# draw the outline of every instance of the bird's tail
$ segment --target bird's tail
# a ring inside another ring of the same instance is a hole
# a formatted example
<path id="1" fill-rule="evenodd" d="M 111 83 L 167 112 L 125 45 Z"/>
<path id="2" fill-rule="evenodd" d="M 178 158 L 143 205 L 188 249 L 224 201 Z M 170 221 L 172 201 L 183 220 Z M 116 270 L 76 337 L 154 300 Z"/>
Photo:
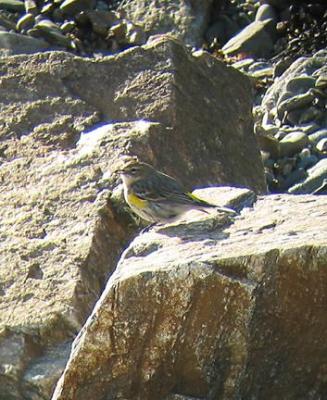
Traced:
<path id="1" fill-rule="evenodd" d="M 206 201 L 199 198 L 193 194 L 188 192 L 188 196 L 192 199 L 192 203 L 197 206 L 198 209 L 204 212 L 208 213 L 207 208 L 215 208 L 218 212 L 225 213 L 231 215 L 235 215 L 238 213 L 237 212 L 230 208 L 216 205 L 206 202 Z"/>

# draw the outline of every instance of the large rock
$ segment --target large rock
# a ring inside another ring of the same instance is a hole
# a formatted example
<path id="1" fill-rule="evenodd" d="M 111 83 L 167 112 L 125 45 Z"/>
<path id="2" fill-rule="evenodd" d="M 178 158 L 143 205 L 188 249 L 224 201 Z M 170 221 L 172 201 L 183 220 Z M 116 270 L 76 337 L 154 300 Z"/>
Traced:
<path id="1" fill-rule="evenodd" d="M 211 8 L 214 2 L 213 0 L 192 1 L 182 0 L 169 0 L 159 2 L 155 0 L 126 0 L 119 6 L 119 10 L 123 10 L 129 20 L 142 27 L 148 35 L 168 33 L 172 34 L 182 40 L 187 44 L 198 47 L 203 44 L 203 35 L 209 21 Z"/>
<path id="2" fill-rule="evenodd" d="M 81 327 L 102 290 L 106 279 L 115 267 L 121 252 L 132 232 L 132 226 L 127 226 L 131 221 L 118 216 L 110 200 L 110 192 L 105 188 L 114 185 L 115 176 L 102 182 L 103 172 L 119 153 L 115 147 L 123 149 L 127 134 L 138 128 L 131 123 L 106 129 L 100 138 L 84 139 L 72 150 L 51 150 L 42 145 L 42 135 L 27 135 L 17 142 L 16 150 L 20 155 L 4 162 L 1 167 L 1 196 L 0 200 L 1 216 L 0 234 L 1 238 L 0 256 L 1 262 L 0 278 L 1 282 L 1 333 L 0 337 L 1 393 L 6 399 L 25 399 L 26 392 L 34 399 L 38 392 L 45 398 L 51 393 L 55 380 L 60 376 L 68 355 L 64 342 L 73 338 Z"/>
<path id="3" fill-rule="evenodd" d="M 327 248 L 327 201 L 326 197 L 277 195 L 261 198 L 251 207 L 254 198 L 250 193 L 229 189 L 229 203 L 248 205 L 234 221 L 215 216 L 200 217 L 194 215 L 181 224 L 157 228 L 137 237 L 126 251 L 90 317 L 74 343 L 70 359 L 51 400 L 118 399 L 185 399 L 189 396 L 204 399 L 322 399 L 326 393 L 325 378 L 327 346 L 323 333 L 327 328 L 327 317 L 325 312 L 327 276 L 326 262 Z"/>
<path id="4" fill-rule="evenodd" d="M 209 57 L 194 58 L 176 41 L 159 40 L 142 48 L 134 48 L 118 55 L 97 60 L 86 59 L 59 52 L 1 58 L 0 63 L 0 119 L 1 123 L 0 166 L 0 238 L 0 306 L 0 386 L 3 399 L 49 398 L 51 390 L 67 359 L 67 343 L 73 339 L 87 318 L 128 241 L 136 228 L 135 223 L 119 204 L 121 191 L 117 187 L 117 175 L 111 173 L 123 154 L 133 154 L 178 177 L 189 186 L 232 182 L 264 192 L 265 186 L 258 150 L 252 133 L 251 100 L 248 80 L 239 73 Z"/>
<path id="5" fill-rule="evenodd" d="M 269 32 L 269 27 L 273 22 L 269 19 L 270 20 L 258 21 L 254 21 L 248 25 L 237 34 L 233 37 L 223 46 L 222 50 L 225 54 L 230 56 L 244 54 L 248 56 L 265 57 L 269 56 L 273 49 L 273 42 L 272 37 Z"/>
<path id="6" fill-rule="evenodd" d="M 0 53 L 1 57 L 16 54 L 25 54 L 34 53 L 38 51 L 42 51 L 48 48 L 50 46 L 46 42 L 41 39 L 39 39 L 11 32 L 7 32 L 3 31 L 5 32 L 0 32 Z"/>
<path id="7" fill-rule="evenodd" d="M 3 128 L 3 135 L 20 137 L 30 130 L 48 132 L 49 141 L 74 142 L 82 127 L 98 120 L 129 121 L 141 119 L 162 123 L 166 132 L 150 142 L 151 152 L 145 152 L 141 143 L 133 151 L 142 158 L 165 168 L 167 172 L 177 175 L 185 184 L 198 185 L 229 183 L 248 187 L 262 193 L 266 188 L 262 165 L 253 131 L 251 109 L 251 90 L 249 81 L 242 74 L 205 54 L 196 58 L 187 53 L 182 45 L 177 42 L 161 38 L 144 47 L 136 47 L 116 56 L 93 61 L 62 53 L 47 53 L 28 58 L 20 56 L 1 60 L 0 69 L 6 73 L 4 83 L 0 90 L 0 98 L 6 99 L 0 110 L 0 118 L 7 121 Z M 57 135 L 66 129 L 65 135 Z"/>

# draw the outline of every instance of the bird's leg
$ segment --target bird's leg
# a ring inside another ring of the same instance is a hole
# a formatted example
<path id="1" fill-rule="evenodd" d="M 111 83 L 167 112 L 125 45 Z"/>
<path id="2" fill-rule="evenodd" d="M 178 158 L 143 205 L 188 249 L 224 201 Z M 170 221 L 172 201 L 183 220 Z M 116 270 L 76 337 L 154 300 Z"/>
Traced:
<path id="1" fill-rule="evenodd" d="M 148 232 L 151 228 L 157 224 L 157 222 L 154 222 L 150 224 L 149 225 L 142 229 L 140 233 L 142 234 Z"/>

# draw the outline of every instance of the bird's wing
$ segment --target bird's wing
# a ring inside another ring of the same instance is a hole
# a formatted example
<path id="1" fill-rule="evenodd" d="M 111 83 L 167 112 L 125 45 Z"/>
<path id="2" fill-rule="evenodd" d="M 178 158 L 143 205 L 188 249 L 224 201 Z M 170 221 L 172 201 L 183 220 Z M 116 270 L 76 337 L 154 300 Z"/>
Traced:
<path id="1" fill-rule="evenodd" d="M 145 200 L 156 201 L 160 202 L 170 200 L 173 198 L 178 202 L 178 198 L 182 203 L 184 197 L 187 198 L 181 185 L 176 181 L 172 178 L 167 175 L 163 174 L 158 174 L 155 176 L 151 177 L 151 180 L 147 179 L 137 181 L 132 185 L 132 189 L 135 194 L 140 198 Z"/>
<path id="2" fill-rule="evenodd" d="M 206 207 L 216 207 L 212 205 L 190 193 L 185 191 L 185 189 L 174 179 L 167 175 L 161 173 L 156 175 L 152 177 L 151 180 L 147 179 L 141 180 L 133 184 L 133 190 L 136 195 L 140 198 L 146 200 L 158 202 L 164 202 L 169 201 L 173 202 L 177 204 L 189 204 Z"/>

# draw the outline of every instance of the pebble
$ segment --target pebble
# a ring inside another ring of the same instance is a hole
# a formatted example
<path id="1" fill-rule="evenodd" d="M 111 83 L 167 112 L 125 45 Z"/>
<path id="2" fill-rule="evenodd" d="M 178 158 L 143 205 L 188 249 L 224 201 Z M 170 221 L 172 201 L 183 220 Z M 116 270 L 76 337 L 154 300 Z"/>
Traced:
<path id="1" fill-rule="evenodd" d="M 27 14 L 31 14 L 36 15 L 38 12 L 38 8 L 36 2 L 33 0 L 25 0 L 24 2 L 25 10 Z"/>
<path id="2" fill-rule="evenodd" d="M 285 90 L 289 92 L 294 95 L 306 93 L 307 91 L 315 86 L 316 80 L 310 76 L 306 75 L 301 75 L 293 78 L 289 80 L 286 86 Z"/>
<path id="3" fill-rule="evenodd" d="M 25 10 L 25 8 L 24 1 L 18 0 L 0 0 L 0 10 L 5 10 L 15 12 L 24 12 Z"/>
<path id="4" fill-rule="evenodd" d="M 299 158 L 302 159 L 303 159 L 310 156 L 311 154 L 311 152 L 309 148 L 304 148 L 299 154 Z"/>
<path id="5" fill-rule="evenodd" d="M 95 0 L 65 0 L 60 6 L 61 11 L 65 14 L 70 15 L 74 15 L 81 11 L 90 10 L 94 8 L 95 6 Z"/>
<path id="6" fill-rule="evenodd" d="M 63 33 L 68 33 L 75 29 L 76 27 L 76 23 L 73 21 L 67 21 L 62 24 L 61 24 L 60 28 Z"/>
<path id="7" fill-rule="evenodd" d="M 34 25 L 34 29 L 29 31 L 31 35 L 36 34 L 36 36 L 40 36 L 48 41 L 49 43 L 65 47 L 71 47 L 72 44 L 70 39 L 68 38 L 61 32 L 59 27 L 53 22 L 47 19 L 42 19 Z"/>
<path id="8" fill-rule="evenodd" d="M 307 106 L 309 104 L 311 104 L 314 98 L 315 97 L 313 92 L 309 91 L 308 92 L 303 94 L 299 94 L 294 96 L 278 102 L 277 107 L 277 113 L 280 119 L 282 119 L 285 112 L 295 110 L 295 109 Z M 287 94 L 291 92 L 286 92 Z M 281 98 L 284 99 L 284 97 Z"/>
<path id="9" fill-rule="evenodd" d="M 143 30 L 139 27 L 128 21 L 127 22 L 127 30 L 126 34 L 125 43 L 129 45 L 141 45 L 145 43 L 146 41 L 146 36 Z"/>
<path id="10" fill-rule="evenodd" d="M 288 191 L 289 193 L 296 194 L 302 193 L 307 194 L 315 192 L 323 183 L 326 178 L 327 180 L 327 158 L 319 160 L 317 164 L 316 164 L 307 171 L 308 175 L 304 182 L 299 183 L 291 187 Z"/>
<path id="11" fill-rule="evenodd" d="M 272 66 L 271 63 L 262 61 L 258 61 L 260 62 L 254 62 L 248 67 L 248 71 L 247 72 L 251 74 L 261 70 L 270 69 L 272 70 Z"/>
<path id="12" fill-rule="evenodd" d="M 315 131 L 315 132 L 308 135 L 309 142 L 314 145 L 316 145 L 321 139 L 326 138 L 327 138 L 327 129 L 322 129 Z"/>
<path id="13" fill-rule="evenodd" d="M 112 36 L 113 36 L 119 41 L 123 40 L 126 35 L 127 30 L 127 26 L 125 22 L 123 21 L 119 21 L 119 22 L 112 26 L 111 25 L 110 32 Z"/>
<path id="14" fill-rule="evenodd" d="M 254 78 L 259 79 L 267 78 L 268 77 L 272 77 L 273 75 L 273 68 L 271 67 L 265 67 L 267 68 L 263 68 L 251 73 L 250 75 Z"/>
<path id="15" fill-rule="evenodd" d="M 16 27 L 17 30 L 21 32 L 29 29 L 33 26 L 35 19 L 33 14 L 27 13 L 29 14 L 24 14 L 18 21 Z"/>
<path id="16" fill-rule="evenodd" d="M 327 88 L 327 74 L 325 75 L 323 75 L 319 76 L 315 83 L 315 87 L 320 88 L 318 89 L 323 89 Z"/>
<path id="17" fill-rule="evenodd" d="M 320 139 L 316 146 L 316 149 L 321 153 L 326 154 L 327 152 L 327 138 L 324 138 Z"/>
<path id="18" fill-rule="evenodd" d="M 288 133 L 287 131 L 283 130 L 278 130 L 278 128 L 276 127 L 278 131 L 275 135 L 274 137 L 279 141 L 281 141 Z"/>
<path id="19" fill-rule="evenodd" d="M 255 20 L 258 21 L 262 21 L 271 19 L 272 20 L 276 22 L 277 22 L 277 16 L 276 12 L 274 8 L 268 4 L 261 4 L 256 13 Z"/>
<path id="20" fill-rule="evenodd" d="M 223 46 L 222 50 L 225 54 L 230 56 L 235 55 L 242 53 L 253 55 L 257 57 L 265 57 L 270 55 L 273 50 L 273 42 L 272 38 L 267 31 L 267 27 L 271 20 L 267 20 L 265 21 L 255 21 L 246 26 L 243 30 L 233 37 Z"/>
<path id="21" fill-rule="evenodd" d="M 281 77 L 275 80 L 273 85 L 269 88 L 254 115 L 256 123 L 255 128 L 256 134 L 269 133 L 277 141 L 264 139 L 258 140 L 260 148 L 269 152 L 270 156 L 274 161 L 274 167 L 270 170 L 275 176 L 268 181 L 271 182 L 270 190 L 282 191 L 289 187 L 290 192 L 295 191 L 299 193 L 304 189 L 306 194 L 311 192 L 302 186 L 296 187 L 296 178 L 311 182 L 312 168 L 327 156 L 327 73 L 327 51 L 322 51 L 310 57 L 299 58 L 285 71 Z M 292 157 L 297 159 L 295 166 L 283 160 Z M 252 70 L 255 61 L 247 68 Z M 303 175 L 308 169 L 308 177 Z"/>
<path id="22" fill-rule="evenodd" d="M 93 10 L 91 11 L 87 11 L 86 14 L 92 26 L 93 31 L 101 36 L 106 36 L 110 27 L 120 21 L 119 15 L 117 13 L 110 11 L 103 11 Z"/>
<path id="23" fill-rule="evenodd" d="M 247 58 L 240 60 L 233 63 L 232 66 L 237 69 L 242 70 L 246 69 L 246 71 L 248 67 L 254 63 L 254 59 L 252 58 Z"/>
<path id="24" fill-rule="evenodd" d="M 278 133 L 278 127 L 274 125 L 270 124 L 266 124 L 268 125 L 262 125 L 262 129 L 265 133 L 266 134 L 270 136 L 274 136 L 277 140 L 278 138 L 276 136 Z"/>
<path id="25" fill-rule="evenodd" d="M 55 4 L 53 3 L 48 3 L 44 5 L 41 10 L 41 14 L 45 15 L 50 14 L 52 14 L 55 9 Z"/>
<path id="26" fill-rule="evenodd" d="M 310 122 L 312 123 L 303 124 L 300 126 L 294 128 L 299 128 L 297 129 L 301 130 L 307 134 L 313 133 L 314 132 L 320 129 L 320 125 L 314 122 Z"/>
<path id="27" fill-rule="evenodd" d="M 280 155 L 283 156 L 291 156 L 299 152 L 306 146 L 308 142 L 308 138 L 306 134 L 303 132 L 299 131 L 295 131 L 295 132 L 288 133 L 280 142 Z"/>

